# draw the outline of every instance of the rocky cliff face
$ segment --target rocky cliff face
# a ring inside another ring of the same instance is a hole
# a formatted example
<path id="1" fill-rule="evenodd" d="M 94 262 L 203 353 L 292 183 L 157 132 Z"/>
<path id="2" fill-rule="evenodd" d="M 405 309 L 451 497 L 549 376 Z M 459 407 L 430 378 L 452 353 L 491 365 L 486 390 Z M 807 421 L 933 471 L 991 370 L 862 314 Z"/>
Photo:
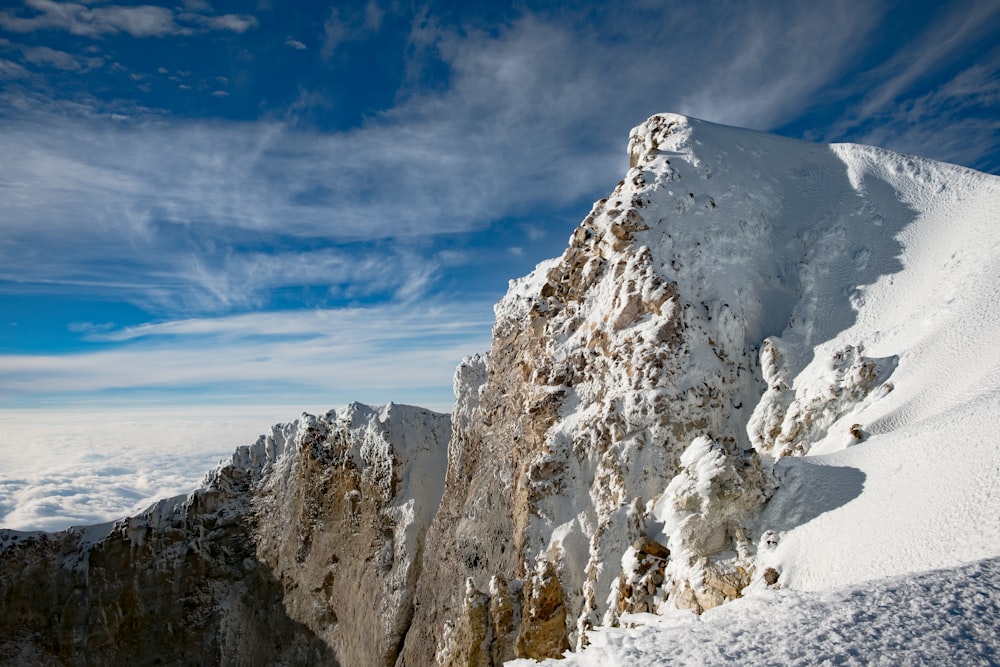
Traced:
<path id="1" fill-rule="evenodd" d="M 865 297 L 859 286 L 892 269 L 894 235 L 911 213 L 862 167 L 848 167 L 835 149 L 659 114 L 634 130 L 629 140 L 630 170 L 608 198 L 600 200 L 574 233 L 565 252 L 516 282 L 497 306 L 492 350 L 463 361 L 455 375 L 456 402 L 445 460 L 449 418 L 398 405 L 379 411 L 361 406 L 279 428 L 211 475 L 204 488 L 109 527 L 106 537 L 80 530 L 58 535 L 4 535 L 0 574 L 4 608 L 15 610 L 0 621 L 0 657 L 81 661 L 84 653 L 114 662 L 183 661 L 206 655 L 213 662 L 340 662 L 353 665 L 494 665 L 514 657 L 544 658 L 586 645 L 588 628 L 617 622 L 622 614 L 680 607 L 702 611 L 737 597 L 748 587 L 777 585 L 781 573 L 758 566 L 758 550 L 772 535 L 759 518 L 777 483 L 771 472 L 773 458 L 804 453 L 857 410 L 889 392 L 895 358 L 868 358 L 862 345 L 833 339 L 852 323 Z M 866 437 L 862 423 L 842 433 L 851 442 Z"/>
<path id="2" fill-rule="evenodd" d="M 0 533 L 0 591 L 4 612 L 0 619 L 0 662 L 7 664 L 325 664 L 392 665 L 411 617 L 423 537 L 441 495 L 449 416 L 395 404 L 379 410 L 353 404 L 343 414 L 330 413 L 278 426 L 252 446 L 239 449 L 230 461 L 209 475 L 203 487 L 187 496 L 161 501 L 142 514 L 109 525 L 50 534 Z"/>
<path id="3" fill-rule="evenodd" d="M 682 253 L 654 254 L 649 237 L 691 234 L 681 224 L 697 225 L 719 205 L 702 192 L 690 193 L 706 176 L 682 161 L 649 152 L 634 138 L 631 150 L 635 167 L 607 200 L 601 200 L 574 234 L 566 253 L 515 284 L 498 307 L 493 346 L 488 359 L 469 359 L 460 373 L 446 495 L 428 539 L 449 556 L 425 567 L 439 571 L 418 584 L 419 609 L 405 647 L 404 664 L 483 664 L 514 656 L 547 657 L 583 643 L 589 626 L 614 621 L 621 611 L 651 611 L 667 597 L 700 609 L 737 595 L 751 577 L 749 538 L 739 519 L 767 499 L 768 480 L 745 436 L 745 423 L 757 389 L 757 360 L 747 345 L 747 317 L 737 302 L 731 304 L 679 281 L 679 263 L 698 261 Z M 679 544 L 661 545 L 648 535 L 651 504 L 677 475 L 700 460 L 681 457 L 690 443 L 698 438 L 726 472 L 713 477 L 729 497 L 724 510 L 692 498 L 681 503 L 690 517 Z M 646 570 L 624 572 L 621 561 L 631 544 L 640 541 L 657 546 L 640 551 Z M 654 120 L 647 127 L 654 141 L 669 142 L 671 122 Z M 491 623 L 510 604 L 517 624 Z M 713 235 L 702 229 L 703 257 L 712 257 Z M 701 584 L 706 572 L 727 585 L 707 589 Z M 651 195 L 668 186 L 678 190 L 667 202 Z M 445 572 L 453 573 L 450 588 L 439 584 Z M 667 229 L 664 216 L 675 216 L 681 223 Z M 665 566 L 683 560 L 668 579 Z"/>

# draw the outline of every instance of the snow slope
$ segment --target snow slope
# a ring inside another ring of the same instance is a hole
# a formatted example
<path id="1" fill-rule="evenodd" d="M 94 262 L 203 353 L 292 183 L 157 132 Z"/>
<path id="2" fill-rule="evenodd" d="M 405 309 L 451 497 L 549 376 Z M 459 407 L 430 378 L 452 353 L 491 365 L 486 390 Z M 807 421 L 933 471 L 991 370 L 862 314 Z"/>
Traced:
<path id="1" fill-rule="evenodd" d="M 677 127 L 659 151 L 715 177 L 702 180 L 696 197 L 713 200 L 720 209 L 732 192 L 770 200 L 757 207 L 767 226 L 767 243 L 758 243 L 752 260 L 758 274 L 724 255 L 696 279 L 724 298 L 756 280 L 759 295 L 772 283 L 783 296 L 771 305 L 762 297 L 758 328 L 786 358 L 779 364 L 796 402 L 831 387 L 836 395 L 846 383 L 830 380 L 838 351 L 860 349 L 866 358 L 881 360 L 887 382 L 855 404 L 838 404 L 839 396 L 824 396 L 824 406 L 835 405 L 830 422 L 797 442 L 807 456 L 783 458 L 778 464 L 779 487 L 760 520 L 758 528 L 775 532 L 777 544 L 761 556 L 761 565 L 782 571 L 781 584 L 798 589 L 815 589 L 962 563 L 1000 554 L 1000 346 L 995 345 L 1000 326 L 1000 178 L 937 162 L 858 145 L 816 146 L 674 116 Z M 770 397 L 767 393 L 749 421 L 752 443 L 766 451 L 767 441 L 753 438 Z M 680 224 L 669 222 L 663 228 L 677 237 Z M 740 244 L 740 235 L 723 230 L 722 235 Z M 853 425 L 860 425 L 861 441 L 850 434 Z M 787 325 L 778 321 L 790 310 Z"/>
<path id="2" fill-rule="evenodd" d="M 896 251 L 897 272 L 882 270 L 872 282 L 860 282 L 858 274 L 847 272 L 830 293 L 850 293 L 857 320 L 815 348 L 812 362 L 793 380 L 793 387 L 813 385 L 825 372 L 828 352 L 854 344 L 869 357 L 896 359 L 887 388 L 838 418 L 802 459 L 783 459 L 777 470 L 785 480 L 762 519 L 761 528 L 777 527 L 783 537 L 761 564 L 781 568 L 786 586 L 805 589 L 848 584 L 873 578 L 952 565 L 1000 554 L 1000 348 L 995 344 L 1000 314 L 997 278 L 1000 274 L 1000 179 L 961 168 L 862 146 L 838 145 L 830 149 L 844 163 L 850 183 L 881 209 L 874 220 L 896 231 L 879 244 L 860 247 L 857 235 L 841 236 L 832 251 L 855 258 L 856 266 Z M 788 517 L 800 511 L 803 489 L 813 501 L 812 519 L 791 527 Z M 862 443 L 849 433 L 855 423 L 862 428 Z M 797 337 L 794 325 L 782 333 L 782 339 Z M 821 502 L 814 486 L 829 487 Z"/>
<path id="3" fill-rule="evenodd" d="M 611 665 L 641 665 L 651 667 L 714 665 L 776 665 L 804 667 L 814 665 L 940 665 L 987 666 L 1000 664 L 1000 639 L 995 628 L 1000 612 L 1000 559 L 994 558 L 948 570 L 891 578 L 862 587 L 829 589 L 820 592 L 760 591 L 698 616 L 690 612 L 676 612 L 663 616 L 644 614 L 624 618 L 623 627 L 602 629 L 591 634 L 592 644 L 582 652 L 546 664 L 570 667 L 607 667 Z M 508 662 L 515 667 L 533 667 L 539 663 L 526 659 Z"/>

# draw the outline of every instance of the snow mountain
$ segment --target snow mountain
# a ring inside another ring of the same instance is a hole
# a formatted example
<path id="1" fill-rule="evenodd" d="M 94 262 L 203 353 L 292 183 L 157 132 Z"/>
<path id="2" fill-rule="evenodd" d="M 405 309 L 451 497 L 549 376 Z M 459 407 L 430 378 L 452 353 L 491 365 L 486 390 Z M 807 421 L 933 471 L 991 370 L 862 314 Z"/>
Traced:
<path id="1" fill-rule="evenodd" d="M 519 658 L 550 659 L 572 650 L 579 665 L 634 660 L 655 665 L 661 632 L 675 648 L 672 658 L 724 663 L 723 654 L 679 653 L 693 631 L 725 642 L 725 627 L 738 634 L 776 617 L 813 613 L 871 586 L 900 606 L 936 589 L 921 572 L 942 568 L 987 603 L 958 606 L 954 618 L 975 661 L 998 658 L 996 588 L 969 582 L 996 569 L 1000 542 L 1000 349 L 995 345 L 1000 319 L 1000 177 L 866 146 L 812 144 L 664 113 L 635 128 L 629 139 L 630 170 L 575 230 L 564 253 L 515 282 L 497 305 L 491 351 L 463 360 L 455 374 L 456 403 L 451 418 L 408 406 L 360 407 L 280 426 L 209 475 L 203 488 L 111 525 L 49 534 L 0 533 L 0 591 L 10 612 L 0 623 L 0 660 L 56 663 L 186 661 L 196 654 L 212 662 L 339 663 L 355 665 L 492 665 Z M 898 631 L 918 636 L 931 626 L 916 620 Z M 762 660 L 797 664 L 795 654 L 777 652 Z"/>

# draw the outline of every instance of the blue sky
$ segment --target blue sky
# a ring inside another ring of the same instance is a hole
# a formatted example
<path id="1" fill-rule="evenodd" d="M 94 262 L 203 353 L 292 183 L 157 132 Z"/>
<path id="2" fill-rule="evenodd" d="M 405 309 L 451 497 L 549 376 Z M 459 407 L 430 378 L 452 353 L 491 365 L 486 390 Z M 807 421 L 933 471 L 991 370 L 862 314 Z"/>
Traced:
<path id="1" fill-rule="evenodd" d="M 625 174 L 627 131 L 653 113 L 669 111 L 814 141 L 869 143 L 999 173 L 1000 2 L 535 2 L 210 2 L 191 0 L 161 5 L 86 1 L 29 0 L 0 9 L 0 409 L 51 407 L 97 411 L 130 404 L 187 405 L 273 404 L 315 406 L 391 400 L 448 409 L 453 369 L 462 357 L 488 348 L 493 305 L 513 279 L 562 249 L 574 225 Z"/>

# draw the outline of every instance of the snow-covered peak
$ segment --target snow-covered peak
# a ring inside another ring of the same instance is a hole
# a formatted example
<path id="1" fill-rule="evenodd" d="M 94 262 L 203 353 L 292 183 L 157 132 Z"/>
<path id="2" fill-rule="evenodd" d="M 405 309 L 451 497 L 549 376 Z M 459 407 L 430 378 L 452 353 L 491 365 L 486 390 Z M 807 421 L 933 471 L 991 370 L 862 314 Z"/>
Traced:
<path id="1" fill-rule="evenodd" d="M 1000 317 L 996 297 L 999 179 L 954 166 L 864 146 L 814 144 L 662 113 L 633 129 L 629 139 L 630 169 L 609 196 L 597 202 L 570 239 L 566 252 L 513 283 L 498 306 L 488 376 L 467 371 L 456 376 L 461 433 L 456 432 L 451 457 L 460 493 L 441 504 L 458 542 L 440 542 L 463 553 L 456 578 L 471 582 L 476 597 L 457 590 L 449 604 L 484 604 L 496 567 L 509 583 L 543 595 L 565 613 L 570 643 L 582 644 L 588 628 L 630 613 L 681 607 L 707 609 L 757 587 L 833 585 L 952 564 L 996 553 L 1000 539 L 987 517 L 1000 511 L 995 497 L 977 497 L 963 522 L 950 522 L 952 540 L 925 544 L 941 519 L 930 498 L 949 508 L 965 493 L 959 480 L 972 475 L 984 489 L 991 474 L 968 468 L 983 460 L 996 471 L 995 423 L 1000 355 L 992 344 Z M 517 641 L 523 654 L 539 656 L 559 648 L 552 621 L 524 620 Z M 884 456 L 921 479 L 921 493 L 870 466 Z M 928 493 L 924 471 L 944 467 L 955 473 L 951 484 Z M 940 439 L 944 423 L 963 435 L 950 452 Z M 879 523 L 865 520 L 891 507 L 892 540 Z M 453 637 L 440 641 L 437 655 L 464 655 Z M 482 524 L 504 539 L 478 537 L 471 527 Z M 893 445 L 904 441 L 921 454 L 919 462 Z M 844 462 L 831 469 L 820 453 Z"/>

